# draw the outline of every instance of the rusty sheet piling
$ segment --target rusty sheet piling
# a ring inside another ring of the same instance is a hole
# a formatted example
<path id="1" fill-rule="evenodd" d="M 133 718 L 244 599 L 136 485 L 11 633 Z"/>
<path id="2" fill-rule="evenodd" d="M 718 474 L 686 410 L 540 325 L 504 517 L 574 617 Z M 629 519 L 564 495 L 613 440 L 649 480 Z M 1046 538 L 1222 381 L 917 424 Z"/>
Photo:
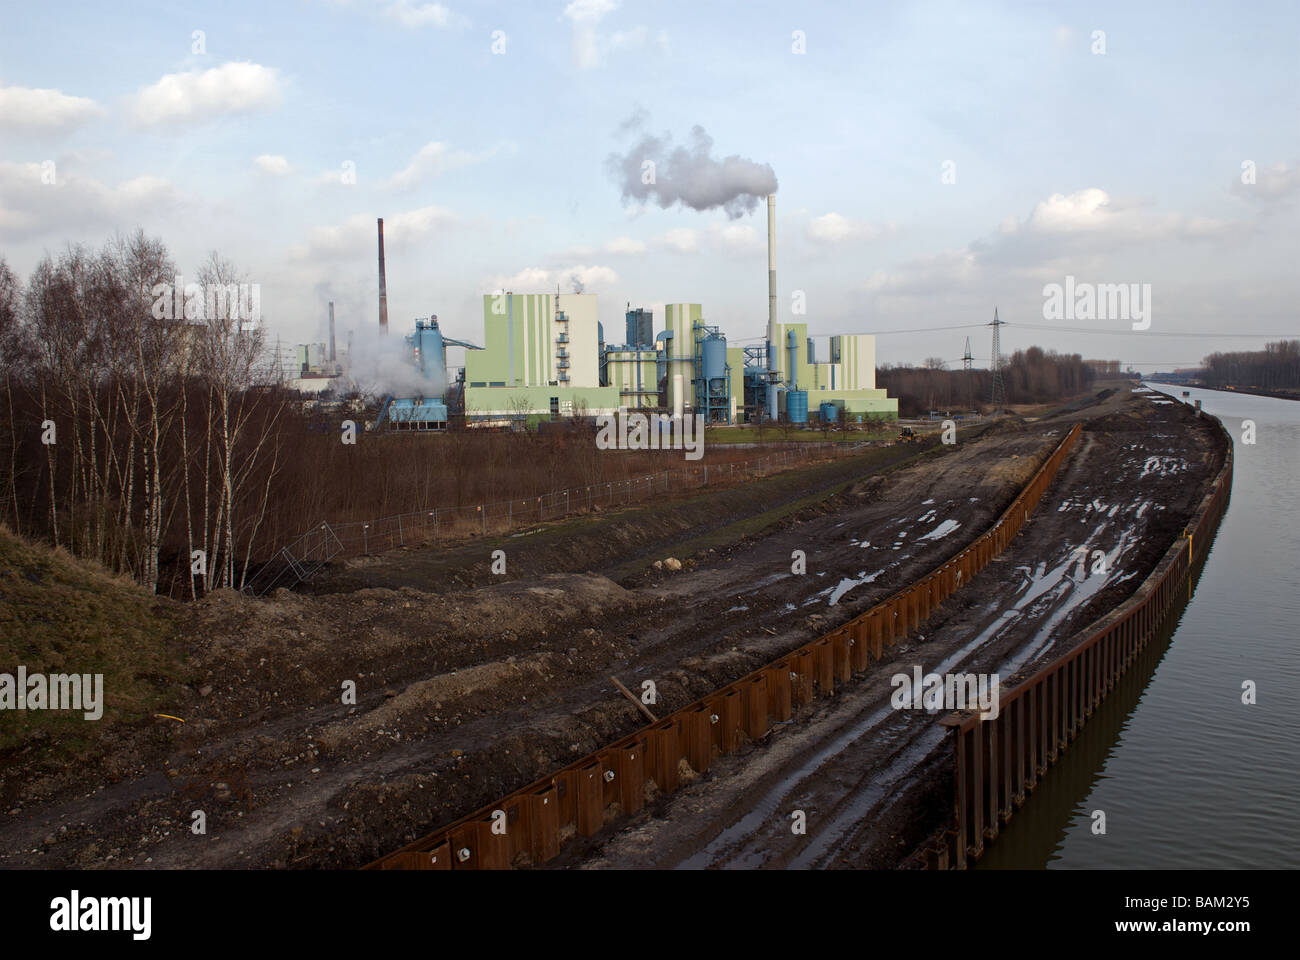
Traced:
<path id="1" fill-rule="evenodd" d="M 1183 534 L 1171 545 L 1153 571 L 1128 600 L 1083 631 L 1070 650 L 1001 695 L 999 709 L 995 718 L 982 721 L 978 714 L 949 716 L 940 721 L 951 731 L 955 762 L 953 827 L 918 855 L 921 865 L 936 869 L 965 868 L 975 863 L 1062 752 L 1077 737 L 1089 717 L 1158 630 L 1169 611 L 1180 598 L 1197 564 L 1204 560 L 1230 497 L 1233 472 L 1233 448 L 1229 437 L 1224 463 Z"/>

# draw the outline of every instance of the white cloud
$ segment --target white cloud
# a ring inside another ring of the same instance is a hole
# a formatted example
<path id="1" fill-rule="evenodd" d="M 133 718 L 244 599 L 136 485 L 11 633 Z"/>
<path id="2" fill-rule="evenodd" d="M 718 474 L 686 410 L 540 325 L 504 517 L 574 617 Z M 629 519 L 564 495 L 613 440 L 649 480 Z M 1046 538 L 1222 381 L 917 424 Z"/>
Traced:
<path id="1" fill-rule="evenodd" d="M 1058 193 L 1036 203 L 1029 216 L 1022 222 L 1013 218 L 1004 221 L 1000 229 L 1004 234 L 1022 231 L 1051 233 L 1099 230 L 1104 229 L 1113 213 L 1109 195 L 1099 188 L 1089 188 L 1067 195 Z"/>
<path id="2" fill-rule="evenodd" d="M 612 256 L 634 256 L 643 254 L 648 250 L 647 245 L 643 242 L 627 236 L 618 236 L 598 246 L 584 244 L 572 247 L 556 257 L 555 260 L 580 261 L 589 260 L 600 254 Z"/>
<path id="3" fill-rule="evenodd" d="M 749 254 L 763 251 L 766 247 L 766 236 L 747 224 L 715 224 L 700 230 L 689 228 L 674 228 L 655 238 L 653 244 L 656 248 L 682 254 L 691 254 L 705 250 L 716 252 Z"/>
<path id="4" fill-rule="evenodd" d="M 580 69 L 592 69 L 601 63 L 600 41 L 597 28 L 601 19 L 618 6 L 613 0 L 574 0 L 564 8 L 564 14 L 572 23 L 572 44 L 575 65 Z"/>
<path id="5" fill-rule="evenodd" d="M 456 18 L 447 7 L 440 3 L 420 4 L 411 3 L 407 0 L 398 0 L 385 8 L 384 15 L 405 27 L 414 28 L 429 26 L 444 28 L 453 25 Z"/>
<path id="6" fill-rule="evenodd" d="M 607 253 L 615 255 L 637 255 L 645 253 L 647 248 L 645 243 L 625 236 L 621 236 L 613 239 L 606 244 L 605 249 Z"/>
<path id="7" fill-rule="evenodd" d="M 337 168 L 323 171 L 309 181 L 314 185 L 344 185 L 345 168 L 342 164 Z M 350 171 L 355 178 L 355 167 L 353 166 Z"/>
<path id="8" fill-rule="evenodd" d="M 1135 246 L 1142 251 L 1144 263 L 1158 261 L 1158 247 L 1178 258 L 1186 257 L 1186 243 L 1227 237 L 1241 225 L 1202 217 L 1154 213 L 1146 204 L 1118 201 L 1097 187 L 1068 194 L 1054 194 L 1035 204 L 1026 218 L 1008 217 L 988 236 L 960 248 L 912 259 L 891 269 L 874 273 L 862 287 L 868 292 L 889 297 L 915 298 L 918 303 L 936 303 L 936 298 L 965 295 L 983 299 L 1008 290 L 1040 290 L 1045 279 L 1059 279 L 1063 272 L 1109 276 L 1138 269 L 1130 252 Z"/>
<path id="9" fill-rule="evenodd" d="M 1121 241 L 1142 241 L 1173 238 L 1204 238 L 1221 234 L 1232 226 L 1228 222 L 1202 217 L 1191 217 L 1179 214 L 1157 214 L 1149 211 L 1147 202 L 1119 201 L 1100 188 L 1089 188 L 1070 194 L 1054 194 L 1036 204 L 1028 217 L 1022 220 L 1010 216 L 1001 223 L 998 232 L 1001 238 L 1031 237 L 1040 242 L 1047 239 L 1086 241 L 1104 244 Z"/>
<path id="10" fill-rule="evenodd" d="M 806 230 L 806 234 L 809 240 L 817 244 L 835 245 L 847 242 L 874 239 L 884 232 L 883 228 L 849 219 L 836 212 L 831 212 L 809 221 Z"/>
<path id="11" fill-rule="evenodd" d="M 551 272 L 542 268 L 530 267 L 524 269 L 509 277 L 500 278 L 489 284 L 493 289 L 514 292 L 549 292 L 554 286 L 551 280 Z"/>
<path id="12" fill-rule="evenodd" d="M 44 236 L 61 235 L 61 239 L 101 239 L 86 232 L 117 229 L 126 231 L 150 221 L 174 214 L 181 205 L 181 197 L 170 181 L 144 174 L 111 187 L 95 179 L 70 172 L 65 164 L 53 166 L 53 182 L 48 182 L 51 169 L 39 163 L 0 163 L 0 236 L 17 240 L 33 239 Z"/>
<path id="13" fill-rule="evenodd" d="M 618 7 L 617 0 L 573 0 L 565 7 L 564 15 L 575 22 L 597 22 Z"/>
<path id="14" fill-rule="evenodd" d="M 715 224 L 710 229 L 710 237 L 716 246 L 732 251 L 747 253 L 761 252 L 766 249 L 766 233 L 761 235 L 752 225 L 730 223 L 728 224 Z"/>
<path id="15" fill-rule="evenodd" d="M 1244 184 L 1239 177 L 1234 180 L 1233 189 L 1238 195 L 1257 201 L 1270 203 L 1278 201 L 1300 192 L 1300 164 L 1289 166 L 1284 161 L 1276 164 L 1257 167 L 1254 184 Z"/>
<path id="16" fill-rule="evenodd" d="M 539 267 L 527 267 L 509 276 L 497 276 L 492 278 L 488 285 L 491 289 L 519 293 L 553 293 L 558 284 L 562 292 L 596 292 L 590 288 L 608 288 L 619 282 L 619 275 L 611 268 L 600 265 L 584 265 L 580 264 L 551 270 Z"/>
<path id="17" fill-rule="evenodd" d="M 264 154 L 255 158 L 254 163 L 262 172 L 274 176 L 284 176 L 292 171 L 286 158 L 281 155 L 270 155 Z"/>
<path id="18" fill-rule="evenodd" d="M 890 271 L 876 271 L 862 286 L 866 292 L 878 294 L 926 297 L 966 289 L 976 284 L 980 277 L 981 265 L 976 256 L 970 249 L 943 251 L 934 255 L 916 258 Z"/>
<path id="19" fill-rule="evenodd" d="M 480 154 L 462 150 L 452 150 L 444 143 L 433 141 L 420 148 L 407 166 L 384 182 L 385 188 L 397 190 L 411 189 L 430 177 L 486 160 L 501 150 L 514 148 L 512 144 L 496 146 Z"/>
<path id="20" fill-rule="evenodd" d="M 600 265 L 576 265 L 567 269 L 556 271 L 560 284 L 566 283 L 576 292 L 579 284 L 581 288 L 592 287 L 602 288 L 611 286 L 619 281 L 618 274 L 611 268 Z"/>
<path id="21" fill-rule="evenodd" d="M 645 26 L 639 25 L 627 30 L 606 34 L 600 31 L 601 20 L 618 8 L 618 0 L 573 0 L 564 8 L 563 16 L 571 22 L 574 64 L 583 71 L 602 65 L 610 54 L 644 46 L 651 41 L 664 53 L 668 47 L 667 33 L 661 31 L 653 36 Z"/>
<path id="22" fill-rule="evenodd" d="M 350 259 L 372 254 L 377 250 L 377 219 L 367 214 L 358 214 L 341 223 L 313 228 L 308 233 L 305 243 L 293 247 L 290 252 L 291 259 L 301 261 Z M 459 223 L 459 218 L 449 210 L 434 206 L 427 206 L 384 218 L 385 249 L 396 252 L 412 247 L 433 232 Z"/>
<path id="23" fill-rule="evenodd" d="M 133 112 L 134 121 L 139 127 L 174 122 L 196 121 L 218 116 L 241 113 L 269 106 L 277 101 L 281 92 L 278 70 L 249 62 L 231 62 L 209 70 L 164 75 L 157 83 L 143 88 L 136 94 Z"/>
<path id="24" fill-rule="evenodd" d="M 659 245 L 680 253 L 692 253 L 698 249 L 698 232 L 689 228 L 675 228 L 662 235 L 658 240 Z"/>
<path id="25" fill-rule="evenodd" d="M 40 133 L 63 133 L 104 113 L 103 108 L 93 100 L 65 94 L 55 89 L 33 88 L 8 86 L 0 88 L 0 129 Z"/>

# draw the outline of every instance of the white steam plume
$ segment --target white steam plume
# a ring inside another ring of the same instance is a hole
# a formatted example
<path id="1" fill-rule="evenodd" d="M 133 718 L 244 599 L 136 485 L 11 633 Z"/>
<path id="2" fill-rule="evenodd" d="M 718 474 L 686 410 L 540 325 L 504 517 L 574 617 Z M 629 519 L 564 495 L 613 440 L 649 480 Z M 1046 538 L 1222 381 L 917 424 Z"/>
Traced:
<path id="1" fill-rule="evenodd" d="M 425 376 L 415 364 L 412 348 L 401 335 L 382 336 L 376 331 L 354 331 L 345 376 L 352 387 L 360 392 L 380 397 L 389 394 L 399 397 L 419 396 L 426 397 L 443 397 L 447 386 L 445 376 Z"/>

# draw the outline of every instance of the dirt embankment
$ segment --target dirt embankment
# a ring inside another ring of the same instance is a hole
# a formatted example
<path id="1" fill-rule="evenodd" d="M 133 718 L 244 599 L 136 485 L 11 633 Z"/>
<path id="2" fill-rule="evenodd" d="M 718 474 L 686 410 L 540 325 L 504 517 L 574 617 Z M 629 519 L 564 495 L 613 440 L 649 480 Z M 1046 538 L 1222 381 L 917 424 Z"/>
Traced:
<path id="1" fill-rule="evenodd" d="M 655 679 L 661 712 L 668 712 L 844 621 L 965 546 L 996 517 L 1073 419 L 1124 415 L 1128 399 L 1111 396 L 1034 421 L 1001 420 L 978 437 L 898 465 L 898 447 L 684 500 L 547 526 L 523 536 L 392 555 L 342 569 L 314 596 L 281 593 L 267 601 L 217 594 L 182 612 L 178 633 L 190 655 L 188 684 L 169 684 L 162 709 L 189 722 L 113 727 L 100 742 L 113 767 L 90 763 L 74 774 L 33 757 L 5 766 L 0 865 L 357 866 L 641 725 L 643 719 L 607 680 L 614 673 L 631 687 Z M 491 582 L 492 549 L 507 550 L 508 582 Z M 196 836 L 188 828 L 196 808 L 207 815 L 208 833 Z M 685 561 L 677 574 L 651 566 L 666 555 Z M 807 556 L 807 574 L 791 573 L 796 549 Z"/>

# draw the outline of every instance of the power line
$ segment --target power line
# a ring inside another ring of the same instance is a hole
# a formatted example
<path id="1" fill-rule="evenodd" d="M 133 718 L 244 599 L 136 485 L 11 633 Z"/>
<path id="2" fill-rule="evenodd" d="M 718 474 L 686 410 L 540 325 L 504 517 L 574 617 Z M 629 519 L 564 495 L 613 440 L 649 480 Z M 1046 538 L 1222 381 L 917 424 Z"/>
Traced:
<path id="1" fill-rule="evenodd" d="M 852 333 L 828 333 L 808 334 L 812 337 L 867 335 L 876 336 L 895 335 L 979 328 L 988 326 L 987 322 L 967 324 L 879 331 L 865 330 L 859 330 Z M 738 343 L 761 341 L 766 340 L 765 336 L 744 338 L 729 338 L 729 342 Z"/>
<path id="2" fill-rule="evenodd" d="M 1190 332 L 1120 329 L 1104 329 L 1060 326 L 1047 324 L 1037 324 L 1017 322 L 1003 322 L 1003 324 L 1029 329 L 1057 332 L 1136 336 L 1148 337 L 1157 336 L 1194 339 L 1205 338 L 1222 338 L 1226 339 L 1249 338 L 1279 339 L 1284 340 L 1296 338 L 1294 334 L 1254 333 L 1194 333 Z"/>

